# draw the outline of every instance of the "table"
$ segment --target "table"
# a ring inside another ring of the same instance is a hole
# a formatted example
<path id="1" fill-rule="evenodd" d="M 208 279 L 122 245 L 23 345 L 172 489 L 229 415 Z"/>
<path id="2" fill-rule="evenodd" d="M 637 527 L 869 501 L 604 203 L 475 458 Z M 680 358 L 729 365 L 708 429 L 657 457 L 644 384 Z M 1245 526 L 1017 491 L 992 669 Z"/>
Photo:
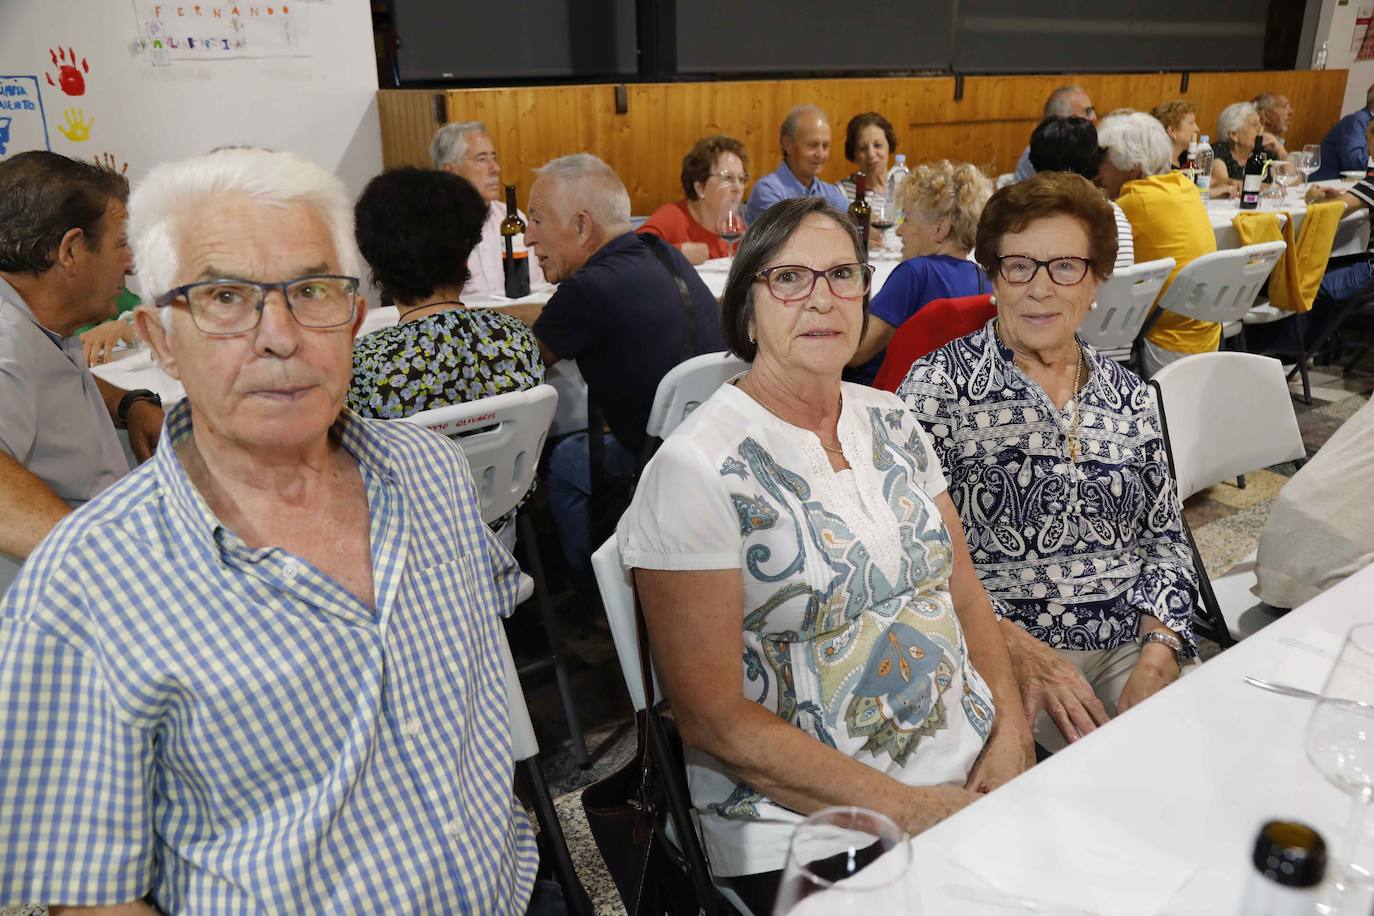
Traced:
<path id="1" fill-rule="evenodd" d="M 1048 806 L 1064 810 L 1061 822 L 1102 823 L 1154 851 L 1168 850 L 1189 863 L 1185 873 L 1159 878 L 1177 888 L 1161 909 L 1133 910 L 1126 889 L 1113 893 L 1112 914 L 1148 911 L 1212 916 L 1238 912 L 1257 828 L 1268 818 L 1300 819 L 1321 831 L 1333 856 L 1341 856 L 1350 798 L 1327 783 L 1306 760 L 1303 739 L 1312 701 L 1264 692 L 1242 682 L 1246 674 L 1320 691 L 1345 631 L 1374 617 L 1374 566 L 1369 567 L 1196 669 L 1150 699 L 985 798 L 913 840 L 914 865 L 908 883 L 926 914 L 1004 913 L 1027 908 L 1016 900 L 1068 902 L 1069 906 L 1043 910 L 1083 915 L 1084 883 L 1094 878 L 1083 867 L 1083 851 L 1102 842 L 1103 836 L 1057 835 L 1044 815 Z M 1030 884 L 987 890 L 1029 860 L 1038 864 Z M 979 850 L 982 864 L 981 880 L 956 862 Z M 1016 845 L 1026 837 L 1039 838 L 1035 848 Z M 1142 871 L 1159 866 L 1146 857 Z"/>
<path id="2" fill-rule="evenodd" d="M 1215 199 L 1207 201 L 1206 208 L 1215 233 L 1218 251 L 1240 247 L 1240 241 L 1232 223 L 1233 218 L 1240 212 L 1238 199 Z M 1333 243 L 1332 257 L 1361 254 L 1367 250 L 1370 233 L 1369 210 L 1363 209 L 1340 228 Z M 1299 229 L 1308 208 L 1301 196 L 1305 191 L 1305 187 L 1288 189 L 1286 202 L 1279 206 L 1264 200 L 1258 212 L 1286 211 L 1294 220 L 1295 234 Z M 1349 189 L 1353 183 L 1336 180 L 1313 182 L 1319 186 Z"/>

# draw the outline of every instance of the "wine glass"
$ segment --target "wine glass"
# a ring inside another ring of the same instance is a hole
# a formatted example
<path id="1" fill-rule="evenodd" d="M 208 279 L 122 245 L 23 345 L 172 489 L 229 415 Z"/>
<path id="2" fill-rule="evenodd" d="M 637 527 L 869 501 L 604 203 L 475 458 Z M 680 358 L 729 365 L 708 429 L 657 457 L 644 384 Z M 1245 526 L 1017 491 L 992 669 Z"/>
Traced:
<path id="1" fill-rule="evenodd" d="M 1321 146 L 1318 144 L 1308 144 L 1303 147 L 1303 151 L 1306 155 L 1306 164 L 1303 170 L 1305 177 L 1305 181 L 1310 182 L 1310 175 L 1320 169 L 1321 165 Z"/>
<path id="2" fill-rule="evenodd" d="M 1275 189 L 1273 198 L 1281 206 L 1286 200 L 1287 188 L 1297 180 L 1297 175 L 1291 162 L 1286 160 L 1274 160 L 1269 162 L 1269 176 Z"/>
<path id="3" fill-rule="evenodd" d="M 1302 173 L 1302 180 L 1306 185 L 1308 173 L 1311 171 L 1307 166 L 1309 158 L 1306 150 L 1296 150 L 1288 153 L 1288 160 L 1295 172 Z"/>
<path id="4" fill-rule="evenodd" d="M 733 257 L 737 243 L 745 231 L 745 224 L 740 206 L 735 203 L 726 207 L 720 217 L 718 225 L 718 235 L 727 242 L 729 256 Z"/>
<path id="5" fill-rule="evenodd" d="M 882 245 L 879 252 L 886 252 L 889 248 L 889 239 L 888 232 L 895 224 L 892 212 L 893 208 L 892 203 L 886 195 L 880 194 L 870 201 L 871 211 L 871 226 L 882 234 Z"/>
<path id="6" fill-rule="evenodd" d="M 798 826 L 793 836 L 772 916 L 893 916 L 912 912 L 906 879 L 912 862 L 911 846 L 904 832 L 889 817 L 861 807 L 830 807 L 814 813 Z"/>
<path id="7" fill-rule="evenodd" d="M 1318 908 L 1323 914 L 1351 913 L 1351 907 L 1366 898 L 1372 884 L 1369 869 L 1359 862 L 1358 850 L 1369 813 L 1374 807 L 1374 624 L 1362 624 L 1351 629 L 1311 715 L 1306 736 L 1306 753 L 1317 771 L 1339 789 L 1354 796 L 1344 844 L 1335 850 L 1338 867 L 1328 881 L 1328 889 Z"/>

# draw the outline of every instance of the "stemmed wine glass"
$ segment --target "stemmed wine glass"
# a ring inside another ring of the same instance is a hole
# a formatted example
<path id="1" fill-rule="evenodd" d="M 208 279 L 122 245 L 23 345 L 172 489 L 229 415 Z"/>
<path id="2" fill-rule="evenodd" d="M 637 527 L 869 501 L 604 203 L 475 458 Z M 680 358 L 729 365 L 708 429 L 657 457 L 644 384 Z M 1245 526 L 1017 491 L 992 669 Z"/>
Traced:
<path id="1" fill-rule="evenodd" d="M 1274 160 L 1269 163 L 1269 176 L 1277 191 L 1274 197 L 1281 207 L 1286 200 L 1287 188 L 1297 180 L 1297 175 L 1291 162 L 1286 160 Z"/>
<path id="2" fill-rule="evenodd" d="M 892 916 L 916 912 L 908 898 L 907 880 L 912 860 L 911 846 L 905 833 L 887 816 L 859 807 L 830 807 L 814 813 L 799 825 L 794 833 L 772 916 Z"/>
<path id="3" fill-rule="evenodd" d="M 1310 182 L 1310 175 L 1320 169 L 1321 165 L 1321 146 L 1318 144 L 1308 144 L 1303 147 L 1303 151 L 1306 155 L 1306 163 L 1302 170 L 1304 174 L 1306 182 Z"/>
<path id="4" fill-rule="evenodd" d="M 887 252 L 889 245 L 889 241 L 887 233 L 894 225 L 893 209 L 892 202 L 885 194 L 880 194 L 870 201 L 871 213 L 871 226 L 882 235 L 882 242 L 879 252 Z"/>
<path id="5" fill-rule="evenodd" d="M 733 257 L 738 242 L 746 229 L 740 205 L 732 204 L 723 211 L 720 217 L 718 227 L 718 235 L 727 242 L 729 256 Z"/>
<path id="6" fill-rule="evenodd" d="M 1308 164 L 1309 157 L 1305 150 L 1295 150 L 1288 153 L 1288 160 L 1294 170 L 1302 175 L 1302 182 L 1306 185 L 1310 171 Z"/>
<path id="7" fill-rule="evenodd" d="M 1311 715 L 1306 736 L 1306 753 L 1311 763 L 1333 786 L 1354 796 L 1344 844 L 1336 849 L 1339 864 L 1329 882 L 1327 892 L 1317 909 L 1324 914 L 1343 914 L 1366 897 L 1372 881 L 1369 870 L 1359 862 L 1358 850 L 1370 811 L 1374 808 L 1374 624 L 1362 624 L 1351 629 Z"/>

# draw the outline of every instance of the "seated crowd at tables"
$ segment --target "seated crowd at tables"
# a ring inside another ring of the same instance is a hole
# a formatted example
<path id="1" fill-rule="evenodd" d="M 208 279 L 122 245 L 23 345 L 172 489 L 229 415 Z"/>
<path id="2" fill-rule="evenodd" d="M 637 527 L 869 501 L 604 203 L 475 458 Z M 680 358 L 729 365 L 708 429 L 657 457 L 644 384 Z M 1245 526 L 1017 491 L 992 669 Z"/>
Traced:
<path id="1" fill-rule="evenodd" d="M 1066 85 L 1052 94 L 1013 175 L 1000 188 L 973 163 L 918 161 L 898 186 L 888 170 L 900 138 L 879 112 L 852 117 L 843 154 L 900 212 L 900 261 L 874 296 L 870 245 L 845 214 L 857 182 L 827 183 L 832 123 L 820 107 L 799 105 L 779 125 L 780 162 L 750 186 L 749 151 L 729 135 L 703 136 L 682 158 L 682 194 L 636 226 L 623 178 L 590 152 L 557 157 L 537 170 L 514 247 L 542 301 L 504 301 L 501 162 L 481 122 L 445 125 L 432 139 L 432 168 L 390 168 L 351 201 L 338 177 L 292 153 L 235 146 L 156 166 L 133 188 L 116 172 L 44 151 L 0 160 L 0 589 L 0 612 L 0 900 L 135 913 L 233 910 L 560 913 L 565 909 L 514 789 L 499 628 L 516 604 L 511 525 L 485 525 L 461 449 L 451 440 L 394 419 L 540 385 L 560 361 L 576 361 L 596 423 L 549 443 L 541 477 L 566 567 L 579 590 L 590 585 L 592 453 L 610 474 L 638 480 L 614 536 L 637 586 L 657 668 L 687 749 L 687 778 L 713 871 L 758 913 L 770 910 L 794 824 L 824 805 L 864 804 L 918 834 L 1056 751 L 1145 700 L 1198 664 L 1199 583 L 1154 401 L 1142 376 L 1083 342 L 1077 331 L 1115 270 L 1170 256 L 1179 270 L 1217 246 L 1206 206 L 1180 160 L 1197 131 L 1197 109 L 1182 100 L 1100 116 L 1083 88 Z M 688 358 L 724 350 L 747 362 L 644 461 L 650 407 L 663 376 Z M 1267 92 L 1223 109 L 1216 127 L 1216 194 L 1225 195 L 1253 143 L 1282 158 L 1292 105 Z M 1140 346 L 1142 374 L 1221 345 L 1221 327 L 1162 310 Z M 89 370 L 137 339 L 187 394 L 176 404 L 107 384 Z M 1374 86 L 1367 107 L 1333 126 L 1321 165 L 1364 169 L 1374 137 Z M 747 223 L 718 302 L 694 266 L 729 255 L 729 214 Z M 1342 301 L 1374 280 L 1363 258 L 1324 280 L 1326 301 Z M 1374 206 L 1374 180 L 1345 191 L 1312 187 L 1307 199 L 1337 198 L 1347 213 Z M 1315 589 L 1285 555 L 1270 579 L 1296 602 Z M 398 317 L 364 336 L 364 278 Z M 1364 448 L 1366 423 L 1326 463 L 1342 469 Z M 1325 549 L 1350 568 L 1371 548 L 1347 541 Z M 110 320 L 131 274 L 141 303 Z M 1322 498 L 1309 473 L 1302 502 Z M 130 469 L 117 429 L 141 464 Z"/>

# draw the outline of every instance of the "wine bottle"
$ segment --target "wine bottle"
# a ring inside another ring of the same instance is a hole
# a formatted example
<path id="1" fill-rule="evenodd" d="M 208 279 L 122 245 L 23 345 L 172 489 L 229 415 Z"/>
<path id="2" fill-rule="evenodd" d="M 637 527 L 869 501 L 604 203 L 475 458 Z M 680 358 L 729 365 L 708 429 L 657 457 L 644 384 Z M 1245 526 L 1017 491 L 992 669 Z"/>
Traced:
<path id="1" fill-rule="evenodd" d="M 1268 821 L 1261 829 L 1254 846 L 1252 860 L 1254 868 L 1247 883 L 1240 912 L 1248 916 L 1305 916 L 1314 912 L 1318 888 L 1325 874 L 1326 852 L 1324 840 L 1316 831 L 1298 822 Z"/>
<path id="2" fill-rule="evenodd" d="M 505 185 L 507 213 L 499 228 L 503 241 L 502 261 L 506 296 L 510 298 L 520 298 L 530 293 L 529 252 L 523 246 L 523 239 L 519 251 L 515 251 L 515 241 L 517 236 L 523 237 L 526 227 L 525 222 L 520 218 L 516 202 L 516 189 L 514 185 Z"/>
<path id="3" fill-rule="evenodd" d="M 1254 148 L 1245 166 L 1239 209 L 1254 209 L 1258 207 L 1264 170 L 1264 164 L 1267 158 L 1263 150 L 1263 135 L 1257 135 L 1254 142 Z"/>
<path id="4" fill-rule="evenodd" d="M 854 176 L 855 190 L 855 198 L 848 208 L 848 215 L 859 230 L 863 243 L 863 250 L 866 258 L 868 251 L 870 222 L 871 218 L 871 207 L 866 198 L 866 175 L 862 172 L 856 172 Z"/>

